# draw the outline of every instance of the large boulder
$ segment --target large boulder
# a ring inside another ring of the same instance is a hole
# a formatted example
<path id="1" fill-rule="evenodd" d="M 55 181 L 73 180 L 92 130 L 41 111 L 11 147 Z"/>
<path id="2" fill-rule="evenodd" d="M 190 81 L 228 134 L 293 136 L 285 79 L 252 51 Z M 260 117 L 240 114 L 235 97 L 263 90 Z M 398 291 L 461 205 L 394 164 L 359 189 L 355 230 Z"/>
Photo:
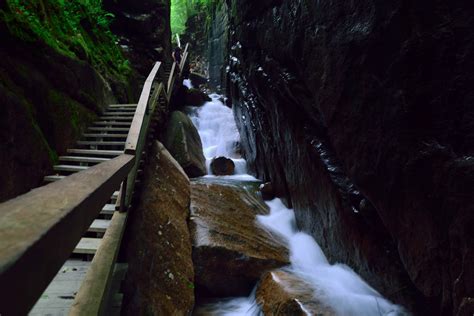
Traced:
<path id="1" fill-rule="evenodd" d="M 235 166 L 234 162 L 230 159 L 225 157 L 217 157 L 212 160 L 210 166 L 212 174 L 221 176 L 224 175 L 233 175 L 235 172 Z"/>
<path id="2" fill-rule="evenodd" d="M 191 89 L 186 90 L 185 101 L 185 105 L 190 106 L 201 106 L 208 102 L 213 100 L 205 93 L 198 89 L 191 88 Z"/>
<path id="3" fill-rule="evenodd" d="M 129 266 L 125 289 L 125 310 L 127 315 L 190 315 L 194 305 L 194 276 L 192 258 L 191 240 L 187 224 L 189 214 L 190 194 L 190 183 L 188 177 L 180 166 L 171 156 L 161 143 L 155 142 L 150 163 L 145 167 L 143 186 L 137 208 L 132 211 L 127 236 L 127 254 Z"/>
<path id="4" fill-rule="evenodd" d="M 283 242 L 277 236 L 273 236 L 268 232 L 255 224 L 256 215 L 268 213 L 268 208 L 256 195 L 238 187 L 206 183 L 192 182 L 191 187 L 191 216 L 190 225 L 193 242 L 193 258 L 195 266 L 197 291 L 200 295 L 215 297 L 240 296 L 248 294 L 264 272 L 286 265 L 288 261 L 288 252 Z"/>
<path id="5" fill-rule="evenodd" d="M 193 72 L 191 72 L 189 76 L 189 78 L 191 81 L 193 86 L 198 87 L 201 85 L 204 85 L 208 83 L 209 81 L 209 79 L 204 76 L 204 75 Z"/>
<path id="6" fill-rule="evenodd" d="M 265 315 L 281 316 L 288 315 L 299 315 L 303 316 L 308 315 L 333 316 L 337 314 L 328 307 L 324 305 L 316 298 L 313 290 L 309 284 L 304 280 L 290 272 L 282 270 L 277 270 L 266 273 L 263 277 L 257 288 L 256 295 L 257 302 L 261 307 Z"/>
<path id="7" fill-rule="evenodd" d="M 164 143 L 166 147 L 183 168 L 189 177 L 198 177 L 207 174 L 205 159 L 203 152 L 201 139 L 197 130 L 189 117 L 184 113 L 179 111 L 175 111 L 171 113 L 164 139 Z"/>

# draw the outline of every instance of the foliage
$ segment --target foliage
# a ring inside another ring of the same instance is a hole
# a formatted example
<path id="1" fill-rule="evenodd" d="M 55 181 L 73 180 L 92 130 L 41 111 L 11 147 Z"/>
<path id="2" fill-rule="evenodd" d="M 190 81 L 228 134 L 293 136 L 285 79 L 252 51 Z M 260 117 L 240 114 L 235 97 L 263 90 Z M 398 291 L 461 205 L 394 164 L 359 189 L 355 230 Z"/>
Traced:
<path id="1" fill-rule="evenodd" d="M 210 17 L 211 6 L 219 0 L 171 0 L 171 28 L 173 35 L 177 34 L 181 34 L 185 33 L 186 29 L 186 23 L 188 18 L 202 11 L 206 11 Z"/>
<path id="2" fill-rule="evenodd" d="M 11 34 L 25 41 L 34 42 L 39 41 L 46 44 L 62 54 L 90 62 L 100 73 L 118 76 L 127 76 L 130 71 L 130 67 L 127 60 L 123 56 L 117 44 L 117 40 L 109 27 L 114 15 L 103 10 L 102 5 L 102 0 L 16 0 L 7 0 L 6 8 L 0 11 L 0 20 L 4 21 Z"/>

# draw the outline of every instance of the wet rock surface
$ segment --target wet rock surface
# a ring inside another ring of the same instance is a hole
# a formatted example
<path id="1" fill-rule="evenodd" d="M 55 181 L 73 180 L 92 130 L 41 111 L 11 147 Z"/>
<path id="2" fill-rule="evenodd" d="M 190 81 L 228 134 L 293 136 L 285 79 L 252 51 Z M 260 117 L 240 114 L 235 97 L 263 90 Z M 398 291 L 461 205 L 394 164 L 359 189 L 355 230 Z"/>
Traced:
<path id="1" fill-rule="evenodd" d="M 12 198 L 42 184 L 44 176 L 50 173 L 57 154 L 62 155 L 75 144 L 87 127 L 108 104 L 126 101 L 127 82 L 117 77 L 110 76 L 106 78 L 86 61 L 66 56 L 39 42 L 32 43 L 21 40 L 12 35 L 2 19 L 0 19 L 0 36 L 1 40 L 0 59 L 0 106 L 2 110 L 0 117 L 0 164 L 4 169 L 0 177 L 0 202 Z M 135 88 L 131 85 L 130 92 Z"/>
<path id="2" fill-rule="evenodd" d="M 190 227 L 193 240 L 193 259 L 195 267 L 197 294 L 202 297 L 217 297 L 240 296 L 248 295 L 263 273 L 288 264 L 288 253 L 282 241 L 256 225 L 255 218 L 257 214 L 267 214 L 268 210 L 265 204 L 252 193 L 236 186 L 207 183 L 191 182 L 191 214 Z"/>
<path id="3" fill-rule="evenodd" d="M 276 197 L 275 194 L 273 187 L 274 186 L 270 183 L 272 182 L 266 182 L 268 183 L 261 184 L 259 188 L 260 193 L 264 201 L 265 199 L 266 201 L 274 199 Z"/>
<path id="4" fill-rule="evenodd" d="M 235 166 L 234 162 L 230 159 L 225 157 L 215 157 L 211 162 L 211 163 L 210 167 L 213 175 L 217 175 L 221 176 L 226 175 L 233 175 L 235 171 Z"/>
<path id="5" fill-rule="evenodd" d="M 346 263 L 386 297 L 420 314 L 456 314 L 474 295 L 474 243 L 470 229 L 474 222 L 472 191 L 474 187 L 474 139 L 472 125 L 474 95 L 472 91 L 474 24 L 467 2 L 447 3 L 440 1 L 431 2 L 429 11 L 423 3 L 392 0 L 381 3 L 337 1 L 333 2 L 275 1 L 254 2 L 248 1 L 230 1 L 216 10 L 216 15 L 228 14 L 213 24 L 214 43 L 229 52 L 229 74 L 222 77 L 229 86 L 246 158 L 254 174 L 274 185 L 276 190 L 285 194 L 287 202 L 294 207 L 299 227 L 312 234 L 331 260 Z M 216 67 L 211 75 L 220 75 Z"/>
<path id="6" fill-rule="evenodd" d="M 145 168 L 142 190 L 137 208 L 132 211 L 126 234 L 126 244 L 129 267 L 126 280 L 124 312 L 128 315 L 189 315 L 193 309 L 194 301 L 194 272 L 192 260 L 191 239 L 188 228 L 187 221 L 189 216 L 190 194 L 190 182 L 183 170 L 161 143 L 156 142 L 151 155 L 151 160 Z"/>
<path id="7" fill-rule="evenodd" d="M 256 295 L 257 302 L 261 307 L 264 315 L 286 316 L 287 315 L 299 315 L 303 316 L 308 315 L 335 316 L 336 313 L 316 299 L 312 288 L 301 278 L 290 272 L 282 270 L 276 270 L 267 273 L 263 276 L 257 288 Z"/>
<path id="8" fill-rule="evenodd" d="M 180 164 L 190 177 L 198 177 L 207 174 L 201 139 L 197 130 L 188 116 L 182 112 L 178 111 L 175 111 L 171 113 L 164 139 L 164 144 L 173 156 Z"/>
<path id="9" fill-rule="evenodd" d="M 107 10 L 113 13 L 115 17 L 111 27 L 113 32 L 119 36 L 121 46 L 132 65 L 139 73 L 143 77 L 147 77 L 153 65 L 157 61 L 167 61 L 171 60 L 171 39 L 170 16 L 170 0 L 153 0 L 141 1 L 119 0 L 105 0 L 104 4 Z"/>
<path id="10" fill-rule="evenodd" d="M 198 107 L 203 105 L 207 102 L 211 101 L 212 99 L 205 93 L 197 89 L 191 88 L 193 89 L 186 89 L 184 101 L 186 106 L 194 106 Z"/>

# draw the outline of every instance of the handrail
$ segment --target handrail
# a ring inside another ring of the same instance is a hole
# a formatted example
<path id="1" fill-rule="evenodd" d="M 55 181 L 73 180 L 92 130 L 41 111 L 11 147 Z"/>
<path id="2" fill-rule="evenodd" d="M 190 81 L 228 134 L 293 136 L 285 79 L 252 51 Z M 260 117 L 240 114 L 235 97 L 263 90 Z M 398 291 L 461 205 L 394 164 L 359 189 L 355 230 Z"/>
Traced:
<path id="1" fill-rule="evenodd" d="M 115 212 L 112 218 L 111 222 L 95 255 L 88 271 L 75 298 L 69 314 L 70 316 L 95 315 L 103 315 L 105 312 L 108 294 L 110 286 L 110 277 L 112 273 L 120 245 L 128 215 L 128 212 Z M 144 86 L 142 94 L 134 116 L 133 122 L 140 122 L 141 125 L 130 129 L 127 139 L 134 143 L 133 147 L 128 147 L 128 152 L 135 155 L 135 162 L 127 178 L 122 184 L 119 194 L 120 200 L 116 201 L 121 211 L 126 211 L 131 202 L 141 158 L 146 142 L 151 118 L 155 110 L 160 94 L 164 93 L 163 84 L 160 82 L 151 95 L 150 93 L 161 64 L 158 61 L 153 68 Z"/>
<path id="2" fill-rule="evenodd" d="M 97 216 L 104 205 L 132 168 L 135 162 L 135 156 L 124 154 L 116 158 L 67 177 L 62 180 L 33 190 L 16 198 L 0 204 L 0 313 L 7 315 L 22 315 L 27 313 L 67 259 L 83 235 Z"/>
<path id="3" fill-rule="evenodd" d="M 185 47 L 184 54 L 183 52 L 183 57 L 179 66 L 180 66 L 180 73 L 181 75 L 185 66 L 188 55 L 189 43 L 187 43 Z"/>
<path id="4" fill-rule="evenodd" d="M 147 79 L 145 82 L 136 110 L 130 129 L 126 142 L 125 153 L 130 154 L 134 154 L 136 151 L 139 139 L 142 126 L 148 109 L 148 105 L 152 86 L 159 69 L 161 65 L 161 62 L 157 62 L 154 66 Z"/>
<path id="5" fill-rule="evenodd" d="M 167 91 L 169 96 L 171 96 L 172 89 L 172 85 L 173 85 L 175 79 L 176 65 L 177 65 L 176 62 L 173 62 L 169 77 L 167 85 Z"/>

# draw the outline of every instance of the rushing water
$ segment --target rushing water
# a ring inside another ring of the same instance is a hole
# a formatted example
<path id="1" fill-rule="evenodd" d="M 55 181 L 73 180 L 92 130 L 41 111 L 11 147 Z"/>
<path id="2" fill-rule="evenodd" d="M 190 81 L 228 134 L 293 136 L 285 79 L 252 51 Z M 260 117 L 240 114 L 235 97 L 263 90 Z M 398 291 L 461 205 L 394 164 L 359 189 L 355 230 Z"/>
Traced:
<path id="1" fill-rule="evenodd" d="M 290 265 L 288 269 L 311 285 L 311 290 L 318 299 L 329 306 L 340 315 L 368 316 L 391 315 L 405 315 L 403 309 L 385 299 L 358 276 L 354 271 L 344 264 L 330 264 L 319 246 L 311 236 L 297 230 L 294 212 L 290 209 L 286 208 L 278 198 L 267 203 L 271 213 L 264 216 L 257 216 L 256 220 L 257 224 L 286 240 L 290 253 Z M 236 166 L 236 176 L 217 177 L 208 174 L 207 178 L 216 178 L 228 180 L 257 180 L 247 173 L 246 162 L 236 152 L 235 148 L 240 139 L 232 111 L 221 102 L 221 96 L 216 94 L 209 95 L 212 100 L 200 108 L 188 108 L 188 114 L 197 128 L 201 137 L 208 173 L 211 160 L 217 156 L 224 156 L 232 159 Z M 202 307 L 199 312 L 213 315 L 225 315 L 229 316 L 252 315 L 260 315 L 261 312 L 256 303 L 254 290 L 249 297 L 232 298 Z M 188 87 L 192 87 L 190 82 L 184 82 Z"/>

